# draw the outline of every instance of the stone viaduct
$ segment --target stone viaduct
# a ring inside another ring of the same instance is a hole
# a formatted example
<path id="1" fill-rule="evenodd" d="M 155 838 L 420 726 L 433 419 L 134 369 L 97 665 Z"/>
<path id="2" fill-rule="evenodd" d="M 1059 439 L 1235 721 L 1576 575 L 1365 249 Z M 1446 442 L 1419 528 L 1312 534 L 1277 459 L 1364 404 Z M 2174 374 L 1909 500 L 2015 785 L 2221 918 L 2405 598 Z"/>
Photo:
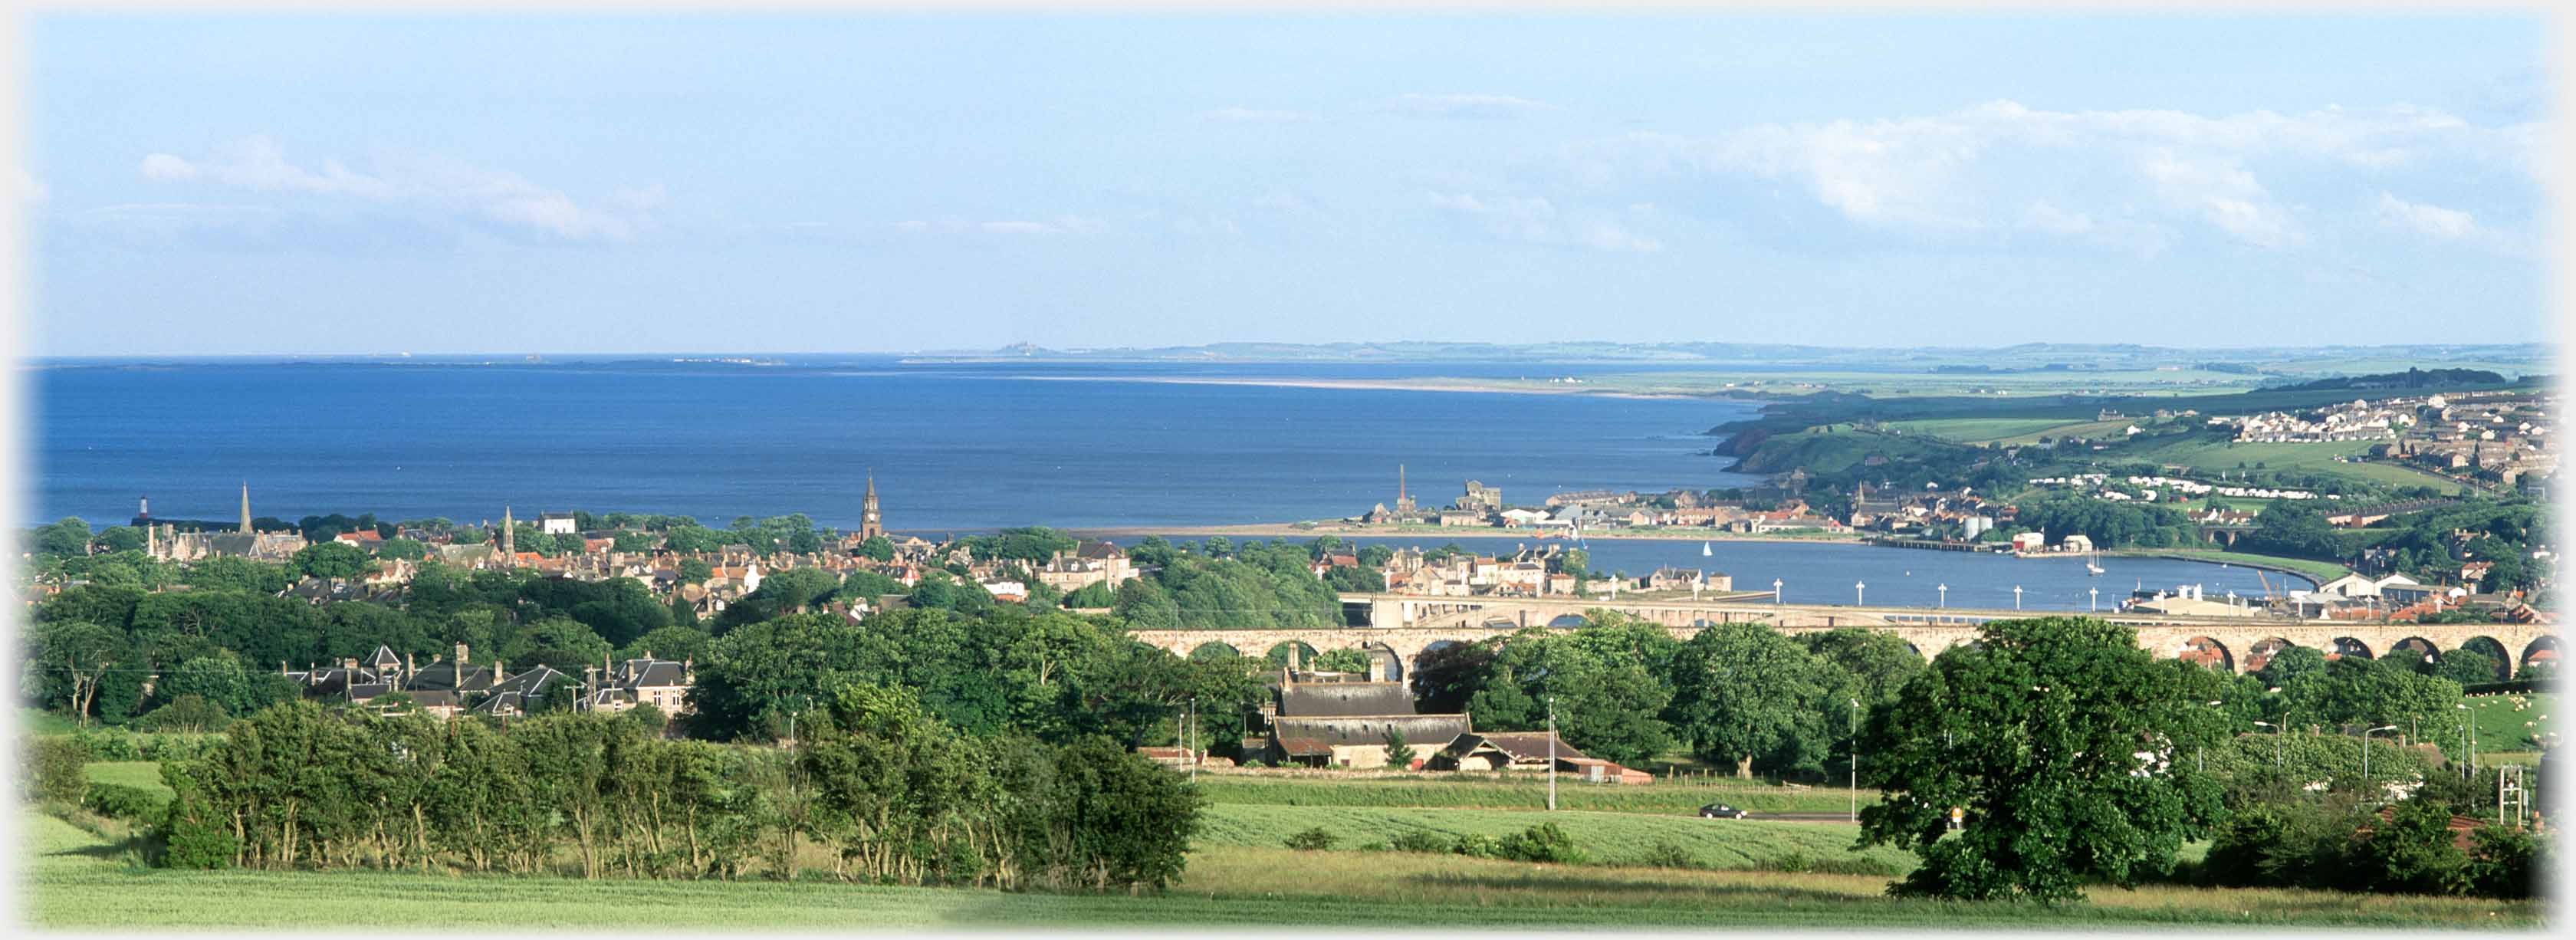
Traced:
<path id="1" fill-rule="evenodd" d="M 1446 643 L 1473 643 L 1535 626 L 1567 631 L 1580 626 L 1586 609 L 1609 609 L 1661 625 L 1677 638 L 1687 639 L 1708 626 L 1737 622 L 1758 623 L 1792 634 L 1855 626 L 1893 633 L 1926 658 L 1973 639 L 1984 621 L 2048 615 L 2055 612 L 1768 604 L 1766 595 L 1730 595 L 1705 601 L 1665 600 L 1635 601 L 1347 594 L 1342 599 L 1354 612 L 1366 604 L 1369 626 L 1322 629 L 1188 629 L 1135 631 L 1140 642 L 1183 655 L 1217 643 L 1257 657 L 1284 643 L 1299 642 L 1317 652 L 1355 646 L 1392 658 L 1393 675 L 1406 675 L 1425 651 Z M 2302 645 L 2333 655 L 2377 657 L 2403 645 L 2436 655 L 2465 647 L 2475 649 L 2510 667 L 2558 654 L 2555 625 L 2510 623 L 2435 625 L 2249 617 L 2196 617 L 2107 612 L 2090 615 L 2136 629 L 2140 646 L 2161 657 L 2192 656 L 2234 672 L 2255 670 L 2282 648 Z"/>

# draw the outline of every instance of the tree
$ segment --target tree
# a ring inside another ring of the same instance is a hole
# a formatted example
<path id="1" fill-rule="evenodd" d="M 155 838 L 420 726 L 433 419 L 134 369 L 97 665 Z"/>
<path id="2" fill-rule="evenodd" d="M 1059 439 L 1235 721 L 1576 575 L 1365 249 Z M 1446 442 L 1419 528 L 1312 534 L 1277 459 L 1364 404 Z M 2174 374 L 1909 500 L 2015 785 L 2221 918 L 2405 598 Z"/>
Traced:
<path id="1" fill-rule="evenodd" d="M 1065 608 L 1086 609 L 1111 608 L 1116 602 L 1116 594 L 1106 581 L 1097 581 L 1083 586 L 1065 595 L 1062 603 Z"/>
<path id="2" fill-rule="evenodd" d="M 333 541 L 314 544 L 298 551 L 292 556 L 291 567 L 298 574 L 319 578 L 346 578 L 355 576 L 372 567 L 366 552 L 350 544 Z"/>
<path id="3" fill-rule="evenodd" d="M 93 533 L 88 524 L 78 517 L 67 517 L 52 524 L 34 529 L 32 541 L 34 552 L 65 558 L 87 556 Z"/>
<path id="4" fill-rule="evenodd" d="M 861 542 L 854 551 L 856 555 L 882 562 L 891 561 L 895 554 L 893 543 L 883 535 L 869 537 Z"/>
<path id="5" fill-rule="evenodd" d="M 428 547 L 423 543 L 409 538 L 391 538 L 383 541 L 375 551 L 376 557 L 383 559 L 417 561 L 425 558 L 428 553 Z"/>
<path id="6" fill-rule="evenodd" d="M 1895 702 L 1871 712 L 1864 777 L 1887 794 L 1881 803 L 1862 809 L 1862 844 L 1890 844 L 1914 850 L 1923 862 L 1897 889 L 1902 893 L 1961 899 L 2074 900 L 2089 882 L 2129 886 L 2170 870 L 2181 843 L 2200 836 L 2220 812 L 2217 785 L 2174 756 L 2216 739 L 2226 716 L 2180 695 L 2178 671 L 2158 667 L 2129 629 L 2088 618 L 2052 617 L 1987 623 L 1976 646 L 1951 648 L 1903 686 Z M 1947 832 L 1951 807 L 1966 810 L 1963 831 Z"/>
<path id="7" fill-rule="evenodd" d="M 701 584 L 713 576 L 713 567 L 704 560 L 695 558 L 684 558 L 679 563 L 676 570 L 681 582 L 689 584 Z"/>
<path id="8" fill-rule="evenodd" d="M 2462 685 L 2496 682 L 2498 675 L 2498 665 L 2495 659 L 2477 651 L 2466 649 L 2456 649 L 2442 655 L 2434 674 Z"/>
<path id="9" fill-rule="evenodd" d="M 96 541 L 105 552 L 114 553 L 142 550 L 146 545 L 147 538 L 141 529 L 130 526 L 118 526 L 102 530 L 98 533 Z"/>
<path id="10" fill-rule="evenodd" d="M 1823 665 L 1797 641 L 1764 624 L 1731 623 L 1705 629 L 1682 645 L 1674 664 L 1675 699 L 1672 708 L 1675 723 L 1698 757 L 1715 764 L 1734 764 L 1738 777 L 1749 777 L 1758 758 L 1775 766 L 1817 759 L 1824 751 L 1826 732 L 1820 713 L 1834 684 Z"/>
<path id="11" fill-rule="evenodd" d="M 1390 724 L 1385 736 L 1386 758 L 1389 766 L 1400 769 L 1410 769 L 1416 756 L 1414 749 L 1409 746 L 1401 729 Z"/>
<path id="12" fill-rule="evenodd" d="M 103 678 L 125 665 L 131 651 L 125 637 L 117 630 L 79 620 L 40 624 L 32 633 L 36 644 L 29 661 L 43 672 L 47 686 L 60 683 L 66 708 L 85 726 L 91 714 Z"/>

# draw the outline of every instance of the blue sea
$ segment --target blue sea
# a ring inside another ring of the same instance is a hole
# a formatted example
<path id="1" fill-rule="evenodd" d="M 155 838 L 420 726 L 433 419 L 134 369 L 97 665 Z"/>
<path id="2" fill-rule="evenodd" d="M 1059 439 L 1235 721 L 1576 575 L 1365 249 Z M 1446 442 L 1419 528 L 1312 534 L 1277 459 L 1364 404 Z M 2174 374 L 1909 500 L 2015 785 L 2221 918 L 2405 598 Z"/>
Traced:
<path id="1" fill-rule="evenodd" d="M 693 515 L 721 527 L 735 517 L 805 512 L 826 527 L 855 527 L 867 475 L 875 474 L 889 528 L 933 537 L 1035 523 L 1065 528 L 1142 528 L 1279 522 L 1352 516 L 1396 497 L 1398 465 L 1423 505 L 1446 505 L 1472 477 L 1525 504 L 1566 489 L 1722 488 L 1763 482 L 1729 470 L 1706 429 L 1756 413 L 1750 402 L 1182 383 L 1184 379 L 1394 379 L 1429 375 L 1504 378 L 1582 374 L 1582 367 L 1519 364 L 911 363 L 896 357 L 789 357 L 776 366 L 674 361 L 199 361 L 168 363 L 56 363 L 32 369 L 35 522 L 77 515 L 100 525 L 125 522 L 145 495 L 159 518 L 233 519 L 245 481 L 257 515 L 288 519 L 331 513 L 482 521 L 566 509 Z M 1777 577 L 1788 601 L 1933 605 L 1991 608 L 2009 608 L 2016 585 L 2027 609 L 2081 610 L 2136 589 L 2201 583 L 2212 594 L 2265 592 L 2252 570 L 2156 559 L 2105 558 L 2106 575 L 2088 577 L 2080 563 L 1857 546 L 1717 541 L 1704 558 L 1699 542 L 1592 539 L 1593 567 L 1639 574 L 1666 564 L 1728 572 L 1741 590 L 1767 589 Z M 1456 538 L 1479 552 L 1511 551 L 1518 539 Z M 1406 537 L 1371 541 L 1430 545 L 1450 538 Z"/>
<path id="2" fill-rule="evenodd" d="M 1423 505 L 1445 505 L 1471 477 L 1528 502 L 1561 489 L 1721 488 L 1759 481 L 1729 472 L 1704 430 L 1754 413 L 1744 402 L 1172 383 L 1184 378 L 1397 378 L 1426 375 L 1549 377 L 1545 368 L 1519 364 L 909 364 L 895 357 L 798 357 L 774 366 L 658 361 L 56 363 L 33 370 L 35 522 L 77 515 L 95 523 L 127 520 L 145 495 L 157 517 L 231 519 L 246 481 L 256 514 L 292 520 L 310 514 L 375 512 L 381 518 L 497 519 L 505 503 L 519 514 L 574 509 L 696 515 L 720 526 L 737 516 L 804 512 L 825 526 L 855 527 L 866 476 L 875 474 L 890 529 L 936 534 L 1013 526 L 1112 527 L 1272 522 L 1352 516 L 1396 497 L 1399 464 Z"/>

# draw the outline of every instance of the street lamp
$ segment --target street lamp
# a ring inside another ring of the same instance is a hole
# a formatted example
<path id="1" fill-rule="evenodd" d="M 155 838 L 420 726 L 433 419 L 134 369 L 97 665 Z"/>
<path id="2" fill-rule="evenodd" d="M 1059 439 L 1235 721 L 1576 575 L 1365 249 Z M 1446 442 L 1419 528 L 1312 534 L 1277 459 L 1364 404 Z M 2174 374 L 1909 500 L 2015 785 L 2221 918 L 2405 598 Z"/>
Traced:
<path id="1" fill-rule="evenodd" d="M 2362 758 L 2362 780 L 2365 797 L 2372 792 L 2370 782 L 2368 739 L 2371 734 L 2382 731 L 2392 731 L 2397 730 L 2395 725 L 2387 725 L 2368 729 L 2361 734 Z"/>
<path id="2" fill-rule="evenodd" d="M 1940 596 L 1939 607 L 1946 608 L 1946 583 L 1935 586 Z"/>
<path id="3" fill-rule="evenodd" d="M 1773 583 L 1774 589 L 1774 601 L 1775 605 L 1781 603 L 1781 590 L 1783 582 L 1779 579 L 1775 578 Z"/>
<path id="4" fill-rule="evenodd" d="M 2014 589 L 2015 601 L 2015 610 L 2021 610 L 2021 599 L 2023 591 L 2022 587 L 2017 585 Z"/>
<path id="5" fill-rule="evenodd" d="M 2281 735 L 2283 730 L 2281 726 L 2258 720 L 2252 723 L 2259 726 L 2272 728 L 2275 732 L 2276 742 L 2276 770 L 2283 766 L 2282 755 Z"/>
<path id="6" fill-rule="evenodd" d="M 2098 613 L 2098 599 L 2099 589 L 2096 587 L 2088 589 L 2091 600 L 2091 610 Z"/>
<path id="7" fill-rule="evenodd" d="M 1857 824 L 1857 762 L 1859 742 L 1857 736 L 1857 710 L 1860 703 L 1855 698 L 1851 700 L 1851 763 L 1850 792 L 1852 820 Z"/>
<path id="8" fill-rule="evenodd" d="M 1864 597 L 1865 582 L 1855 582 L 1856 599 L 1856 606 L 1865 604 Z"/>
<path id="9" fill-rule="evenodd" d="M 2463 779 L 2468 779 L 2474 772 L 2474 739 L 2470 732 L 2470 723 L 2469 706 L 2464 703 L 2454 705 L 2461 711 L 2461 727 L 2463 743 L 2463 752 L 2465 759 L 2462 768 Z"/>

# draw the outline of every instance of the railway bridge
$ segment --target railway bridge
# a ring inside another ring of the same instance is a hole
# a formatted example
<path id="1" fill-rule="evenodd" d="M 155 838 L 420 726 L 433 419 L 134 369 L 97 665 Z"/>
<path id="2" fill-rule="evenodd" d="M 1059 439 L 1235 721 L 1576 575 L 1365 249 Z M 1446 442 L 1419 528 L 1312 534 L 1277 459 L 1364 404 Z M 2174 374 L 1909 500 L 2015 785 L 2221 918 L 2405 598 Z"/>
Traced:
<path id="1" fill-rule="evenodd" d="M 1478 642 L 1535 627 L 1563 632 L 1585 625 L 1587 610 L 1608 609 L 1660 626 L 1680 640 L 1720 624 L 1753 623 L 1794 634 L 1857 626 L 1894 634 L 1926 658 L 1974 639 L 1985 621 L 2050 615 L 2048 611 L 1784 604 L 1767 603 L 1767 595 L 1729 595 L 1702 600 L 1628 600 L 1344 594 L 1344 604 L 1356 612 L 1365 607 L 1367 626 L 1315 629 L 1180 629 L 1135 631 L 1140 642 L 1186 656 L 1212 645 L 1256 657 L 1293 642 L 1312 652 L 1357 647 L 1381 656 L 1394 676 L 1407 675 L 1425 652 L 1449 644 Z M 2218 617 L 2109 612 L 2086 614 L 2135 629 L 2140 646 L 2162 657 L 2189 657 L 2236 673 L 2256 670 L 2282 649 L 2303 645 L 2333 656 L 2377 657 L 2402 647 L 2435 656 L 2465 647 L 2499 662 L 2500 673 L 2558 655 L 2555 625 L 2511 623 L 2437 625 L 2254 617 Z"/>

